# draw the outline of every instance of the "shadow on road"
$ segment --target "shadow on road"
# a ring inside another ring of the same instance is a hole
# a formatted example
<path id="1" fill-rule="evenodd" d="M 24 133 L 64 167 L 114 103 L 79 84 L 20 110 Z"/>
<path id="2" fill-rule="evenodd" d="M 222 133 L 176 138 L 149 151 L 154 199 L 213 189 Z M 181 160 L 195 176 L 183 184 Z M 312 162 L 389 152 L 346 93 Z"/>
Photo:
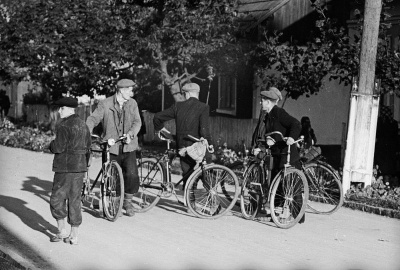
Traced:
<path id="1" fill-rule="evenodd" d="M 10 253 L 10 251 L 19 255 L 39 269 L 56 269 L 54 265 L 53 265 L 44 258 L 33 248 L 28 244 L 16 235 L 0 224 L 0 239 L 1 245 L 6 253 Z M 20 267 L 19 269 L 24 269 L 24 267 Z M 6 269 L 11 269 L 9 268 L 3 268 Z M 30 267 L 26 269 L 31 269 Z M 6 254 L 9 255 L 11 254 Z M 20 263 L 22 262 L 17 262 Z"/>
<path id="2" fill-rule="evenodd" d="M 26 206 L 27 202 L 17 198 L 1 195 L 0 196 L 0 206 L 5 208 L 9 212 L 13 213 L 20 218 L 22 222 L 32 229 L 42 233 L 49 237 L 49 239 L 55 234 L 57 233 L 57 228 L 51 224 L 35 211 L 27 207 Z"/>
<path id="3" fill-rule="evenodd" d="M 34 194 L 48 203 L 50 202 L 50 198 L 52 187 L 52 181 L 48 180 L 42 180 L 36 177 L 31 176 L 26 178 L 29 178 L 23 182 L 22 186 L 22 190 L 30 192 Z"/>

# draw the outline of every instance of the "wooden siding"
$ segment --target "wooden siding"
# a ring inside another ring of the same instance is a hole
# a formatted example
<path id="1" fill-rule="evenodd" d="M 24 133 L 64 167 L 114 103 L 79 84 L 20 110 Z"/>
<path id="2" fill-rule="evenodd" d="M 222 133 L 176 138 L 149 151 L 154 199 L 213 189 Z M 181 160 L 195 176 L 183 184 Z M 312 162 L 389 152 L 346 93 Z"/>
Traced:
<path id="1" fill-rule="evenodd" d="M 214 117 L 210 117 L 210 129 L 213 140 L 214 145 L 221 144 L 221 145 L 226 142 L 230 148 L 234 148 L 238 145 L 245 143 L 248 148 L 251 144 L 251 137 L 254 130 L 258 121 L 250 119 L 239 119 L 216 116 Z M 143 114 L 144 120 L 146 124 L 146 133 L 144 136 L 144 142 L 151 142 L 157 140 L 155 133 L 153 124 L 153 120 L 154 114 L 146 111 L 144 111 Z M 176 133 L 175 121 L 172 120 L 165 123 L 165 127 L 169 130 L 174 134 Z"/>

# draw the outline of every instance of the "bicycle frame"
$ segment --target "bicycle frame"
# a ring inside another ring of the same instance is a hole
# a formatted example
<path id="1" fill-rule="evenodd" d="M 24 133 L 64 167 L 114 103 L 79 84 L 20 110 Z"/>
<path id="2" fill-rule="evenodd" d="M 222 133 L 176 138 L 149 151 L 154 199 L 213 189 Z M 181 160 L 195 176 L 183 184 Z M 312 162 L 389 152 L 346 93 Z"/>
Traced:
<path id="1" fill-rule="evenodd" d="M 103 142 L 98 142 L 99 145 L 104 145 L 104 149 L 100 150 L 98 150 L 90 149 L 91 152 L 95 152 L 105 154 L 106 159 L 102 164 L 102 166 L 96 177 L 92 185 L 90 185 L 89 169 L 87 172 L 87 178 L 85 185 L 88 184 L 89 186 L 84 189 L 86 189 L 88 194 L 84 194 L 89 196 L 91 200 L 90 201 L 90 208 L 94 210 L 93 200 L 94 202 L 94 195 L 93 191 L 101 175 L 102 175 L 102 177 L 100 183 L 104 183 L 104 180 L 106 176 L 104 172 L 108 171 L 108 167 L 109 167 L 111 163 L 110 160 L 110 147 L 111 147 L 108 141 L 101 141 Z M 102 192 L 100 192 L 99 207 L 99 212 L 101 216 L 103 212 L 103 204 L 101 203 L 102 199 Z M 122 137 L 115 141 L 115 143 L 116 143 L 123 140 L 125 138 L 123 137 Z"/>

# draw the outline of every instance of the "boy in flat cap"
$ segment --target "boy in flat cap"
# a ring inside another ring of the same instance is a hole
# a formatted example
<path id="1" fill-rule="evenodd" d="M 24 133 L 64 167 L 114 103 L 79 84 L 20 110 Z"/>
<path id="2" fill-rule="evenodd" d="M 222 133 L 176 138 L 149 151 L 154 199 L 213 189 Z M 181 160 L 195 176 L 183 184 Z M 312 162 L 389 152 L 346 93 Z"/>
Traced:
<path id="1" fill-rule="evenodd" d="M 101 101 L 91 115 L 87 118 L 86 122 L 91 133 L 96 126 L 101 122 L 103 126 L 103 132 L 102 136 L 105 141 L 111 138 L 116 140 L 124 135 L 125 140 L 110 147 L 110 159 L 116 161 L 121 167 L 123 172 L 125 193 L 123 204 L 123 208 L 126 212 L 126 215 L 132 217 L 135 213 L 132 203 L 133 195 L 139 191 L 139 179 L 136 158 L 136 150 L 140 149 L 139 147 L 137 134 L 139 133 L 142 124 L 137 103 L 132 97 L 137 86 L 135 82 L 129 79 L 122 79 L 117 82 L 117 89 L 116 94 Z"/>
<path id="2" fill-rule="evenodd" d="M 252 137 L 252 145 L 253 153 L 257 156 L 261 146 L 257 144 L 257 139 L 264 139 L 265 134 L 275 131 L 282 132 L 283 136 L 288 138 L 286 142 L 282 140 L 279 136 L 275 135 L 272 136 L 276 143 L 271 149 L 274 161 L 271 179 L 273 179 L 278 172 L 285 166 L 288 149 L 288 145 L 292 145 L 299 137 L 301 130 L 301 125 L 298 120 L 287 113 L 284 109 L 277 106 L 279 101 L 282 100 L 282 94 L 276 87 L 271 87 L 266 90 L 261 90 L 261 111 L 258 123 Z M 297 147 L 291 147 L 290 164 L 296 168 L 301 169 L 300 158 Z M 298 222 L 300 223 L 304 222 L 304 217 Z M 301 201 L 301 197 L 297 199 Z"/>
<path id="3" fill-rule="evenodd" d="M 169 133 L 164 126 L 164 122 L 174 119 L 176 120 L 177 149 L 183 148 L 191 145 L 195 142 L 187 138 L 187 135 L 191 135 L 197 138 L 203 138 L 207 139 L 209 145 L 212 146 L 211 136 L 209 129 L 209 106 L 198 100 L 200 89 L 199 85 L 194 83 L 187 83 L 182 87 L 182 91 L 185 97 L 186 101 L 177 102 L 169 108 L 163 111 L 156 113 L 153 119 L 154 128 L 156 132 L 163 130 Z M 188 155 L 180 156 L 180 162 L 185 180 L 192 169 L 196 166 L 197 162 Z M 183 190 L 187 181 L 183 180 L 183 186 Z"/>
<path id="4" fill-rule="evenodd" d="M 89 129 L 83 120 L 75 113 L 75 109 L 78 105 L 77 98 L 65 97 L 53 103 L 59 107 L 58 111 L 60 115 L 61 119 L 56 126 L 56 137 L 50 144 L 50 151 L 55 154 L 53 163 L 54 179 L 51 197 L 50 198 L 50 207 L 52 215 L 57 221 L 58 229 L 58 234 L 51 239 L 52 242 L 58 242 L 63 240 L 67 243 L 74 244 L 78 244 L 78 228 L 82 222 L 81 207 L 81 194 L 83 183 L 83 179 L 87 170 L 87 160 L 86 155 L 89 151 L 91 143 L 91 139 Z M 70 234 L 67 233 L 65 226 L 65 217 L 71 226 Z"/>

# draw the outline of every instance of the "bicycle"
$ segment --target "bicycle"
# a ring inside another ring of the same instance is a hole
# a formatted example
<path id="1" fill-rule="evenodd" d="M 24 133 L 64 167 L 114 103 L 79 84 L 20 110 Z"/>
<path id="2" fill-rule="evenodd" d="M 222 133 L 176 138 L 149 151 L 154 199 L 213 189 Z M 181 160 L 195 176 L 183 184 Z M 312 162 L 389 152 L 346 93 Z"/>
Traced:
<path id="1" fill-rule="evenodd" d="M 103 141 L 99 136 L 91 134 L 95 141 L 92 141 L 91 151 L 91 155 L 95 152 L 102 153 L 102 157 L 106 157 L 100 170 L 92 184 L 89 175 L 89 169 L 85 176 L 82 194 L 82 202 L 86 201 L 90 203 L 90 209 L 95 209 L 93 202 L 95 197 L 93 190 L 100 178 L 100 186 L 99 213 L 101 217 L 105 217 L 111 221 L 116 221 L 122 214 L 122 208 L 124 196 L 124 181 L 121 166 L 115 161 L 110 161 L 110 154 L 109 150 L 111 146 L 125 139 L 125 137 L 120 137 L 118 140 L 110 139 Z M 97 144 L 101 149 L 94 148 Z M 90 160 L 88 163 L 88 168 L 90 165 Z"/>
<path id="2" fill-rule="evenodd" d="M 290 165 L 290 146 L 288 146 L 287 161 L 284 167 L 275 177 L 271 184 L 271 174 L 273 167 L 273 159 L 270 148 L 276 143 L 271 136 L 275 134 L 279 135 L 283 140 L 287 140 L 280 132 L 276 131 L 265 135 L 266 140 L 259 140 L 258 143 L 265 145 L 265 148 L 258 153 L 255 158 L 249 161 L 249 165 L 245 173 L 243 184 L 241 189 L 240 202 L 241 211 L 244 218 L 253 220 L 260 211 L 266 211 L 265 206 L 269 209 L 272 221 L 280 228 L 288 229 L 297 224 L 303 216 L 306 209 L 308 197 L 309 196 L 307 178 L 301 170 L 295 168 Z M 294 143 L 296 143 L 302 140 L 301 138 Z"/>
<path id="3" fill-rule="evenodd" d="M 331 214 L 335 212 L 343 205 L 344 199 L 342 184 L 340 180 L 340 177 L 334 168 L 326 162 L 323 161 L 319 151 L 312 159 L 301 159 L 302 163 L 302 169 L 307 178 L 309 187 L 309 194 L 308 207 L 312 212 L 320 214 Z"/>
<path id="4" fill-rule="evenodd" d="M 178 202 L 188 207 L 189 211 L 199 218 L 214 219 L 221 217 L 230 211 L 235 204 L 239 193 L 239 187 L 238 180 L 234 172 L 224 166 L 217 164 L 207 164 L 204 157 L 198 168 L 187 173 L 178 183 L 186 179 L 188 180 L 184 189 L 183 202 L 181 202 L 177 195 L 175 190 L 176 186 L 171 179 L 171 168 L 172 160 L 176 158 L 177 154 L 176 150 L 171 149 L 170 145 L 174 140 L 172 135 L 159 132 L 158 136 L 167 143 L 167 148 L 161 157 L 157 158 L 138 157 L 138 168 L 140 180 L 139 192 L 135 194 L 133 200 L 136 212 L 145 212 L 150 210 L 158 203 L 161 198 L 168 198 L 173 194 Z M 188 135 L 188 137 L 197 142 L 201 141 L 193 136 Z M 226 193 L 233 200 L 227 200 Z"/>

